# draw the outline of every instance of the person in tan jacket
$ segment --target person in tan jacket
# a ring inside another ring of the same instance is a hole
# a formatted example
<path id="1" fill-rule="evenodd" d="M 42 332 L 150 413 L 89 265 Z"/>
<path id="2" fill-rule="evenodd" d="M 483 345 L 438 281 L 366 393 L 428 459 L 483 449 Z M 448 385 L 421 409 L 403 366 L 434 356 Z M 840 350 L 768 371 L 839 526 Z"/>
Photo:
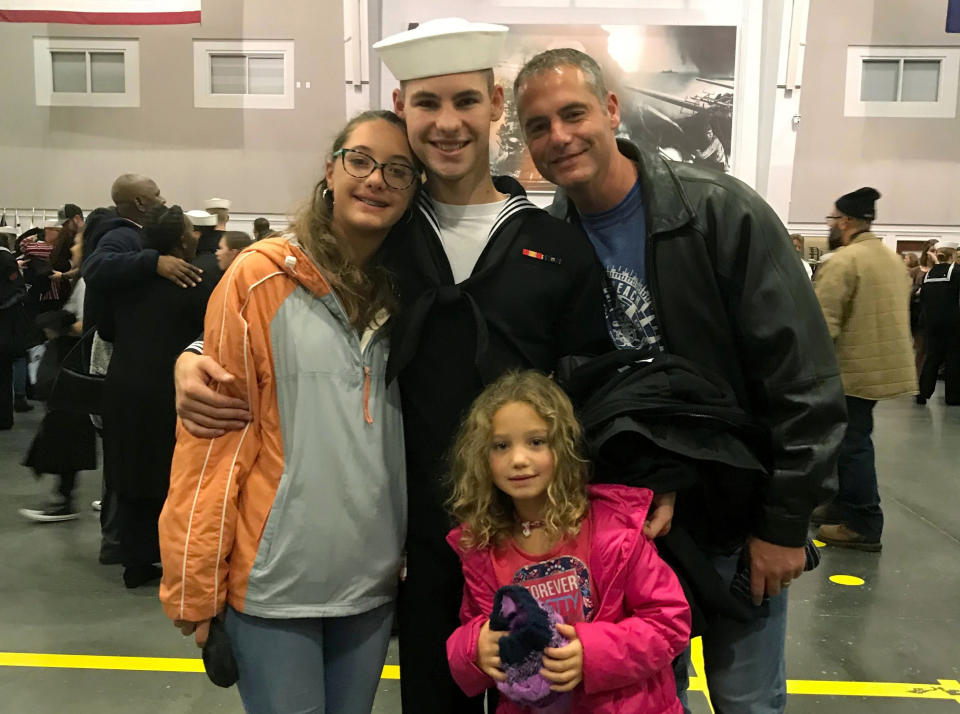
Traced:
<path id="1" fill-rule="evenodd" d="M 877 401 L 917 393 L 917 378 L 910 333 L 909 300 L 910 278 L 902 260 L 869 230 L 875 215 L 875 201 L 881 196 L 874 188 L 865 187 L 839 198 L 827 219 L 831 239 L 840 241 L 842 246 L 828 263 L 822 266 L 816 275 L 815 290 L 835 345 L 846 396 L 848 423 L 838 462 L 839 491 L 835 501 L 814 511 L 814 520 L 822 522 L 817 537 L 828 544 L 873 552 L 880 551 L 883 519 L 878 490 L 872 439 L 873 409 Z"/>

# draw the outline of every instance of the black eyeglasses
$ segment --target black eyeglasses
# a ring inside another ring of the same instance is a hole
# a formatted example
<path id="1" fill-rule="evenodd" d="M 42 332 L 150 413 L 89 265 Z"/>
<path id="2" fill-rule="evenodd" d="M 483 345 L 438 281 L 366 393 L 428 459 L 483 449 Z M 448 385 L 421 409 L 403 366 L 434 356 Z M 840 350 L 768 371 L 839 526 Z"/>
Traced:
<path id="1" fill-rule="evenodd" d="M 415 182 L 417 175 L 414 169 L 408 164 L 397 162 L 391 162 L 381 163 L 366 153 L 353 149 L 344 148 L 334 152 L 333 157 L 340 156 L 344 170 L 350 175 L 356 178 L 365 178 L 371 175 L 376 169 L 380 169 L 383 180 L 390 188 L 401 190 L 408 188 Z"/>
<path id="2" fill-rule="evenodd" d="M 832 220 L 840 220 L 838 219 L 845 217 L 842 215 L 828 215 L 824 217 L 827 222 L 828 222 Z"/>

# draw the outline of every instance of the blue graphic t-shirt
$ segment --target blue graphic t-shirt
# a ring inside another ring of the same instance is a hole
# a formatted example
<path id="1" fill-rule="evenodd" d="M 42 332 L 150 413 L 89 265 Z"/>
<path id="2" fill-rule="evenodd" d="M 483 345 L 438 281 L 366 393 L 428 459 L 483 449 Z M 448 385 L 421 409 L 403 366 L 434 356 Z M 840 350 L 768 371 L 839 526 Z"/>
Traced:
<path id="1" fill-rule="evenodd" d="M 604 296 L 608 329 L 612 340 L 618 349 L 641 349 L 645 347 L 663 351 L 651 294 L 646 283 L 645 249 L 646 237 L 645 212 L 638 180 L 625 198 L 615 207 L 599 214 L 581 215 L 581 223 L 607 273 L 608 279 L 604 288 Z"/>

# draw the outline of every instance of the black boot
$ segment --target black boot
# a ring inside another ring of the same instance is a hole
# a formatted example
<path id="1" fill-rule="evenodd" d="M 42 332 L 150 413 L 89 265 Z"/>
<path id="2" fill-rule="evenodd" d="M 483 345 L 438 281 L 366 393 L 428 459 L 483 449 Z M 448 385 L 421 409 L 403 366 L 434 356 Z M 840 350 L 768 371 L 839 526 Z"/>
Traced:
<path id="1" fill-rule="evenodd" d="M 152 565 L 148 565 L 128 566 L 124 568 L 123 579 L 125 586 L 129 589 L 136 588 L 162 578 L 162 568 Z"/>

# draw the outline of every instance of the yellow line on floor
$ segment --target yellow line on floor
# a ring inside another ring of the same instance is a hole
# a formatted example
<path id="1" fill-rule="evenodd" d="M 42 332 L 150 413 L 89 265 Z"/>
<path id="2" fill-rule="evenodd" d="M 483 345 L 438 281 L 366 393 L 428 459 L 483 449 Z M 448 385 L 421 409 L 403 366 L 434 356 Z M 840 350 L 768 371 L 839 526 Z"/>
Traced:
<path id="1" fill-rule="evenodd" d="M 694 671 L 694 676 L 690 677 L 688 684 L 688 691 L 695 691 L 704 693 L 709 710 L 711 714 L 715 712 L 711 702 L 706 684 L 704 659 L 702 641 L 702 637 L 696 637 L 691 640 L 690 649 L 691 664 Z"/>
<path id="2" fill-rule="evenodd" d="M 0 652 L 0 666 L 42 668 L 63 668 L 194 673 L 203 672 L 202 660 L 195 658 L 133 657 Z M 796 695 L 881 697 L 950 700 L 960 703 L 960 682 L 953 680 L 940 680 L 936 683 L 906 683 L 806 680 L 787 680 L 787 694 Z M 706 682 L 701 673 L 703 669 L 698 669 L 698 675 L 690 678 L 690 691 L 706 692 Z M 382 679 L 395 680 L 400 679 L 400 667 L 395 665 L 387 665 L 383 668 Z"/>
<path id="3" fill-rule="evenodd" d="M 172 658 L 107 656 L 29 653 L 0 652 L 0 666 L 44 668 L 63 668 L 144 671 L 200 673 L 204 672 L 202 660 L 195 658 Z M 381 679 L 400 680 L 399 665 L 384 665 Z"/>

